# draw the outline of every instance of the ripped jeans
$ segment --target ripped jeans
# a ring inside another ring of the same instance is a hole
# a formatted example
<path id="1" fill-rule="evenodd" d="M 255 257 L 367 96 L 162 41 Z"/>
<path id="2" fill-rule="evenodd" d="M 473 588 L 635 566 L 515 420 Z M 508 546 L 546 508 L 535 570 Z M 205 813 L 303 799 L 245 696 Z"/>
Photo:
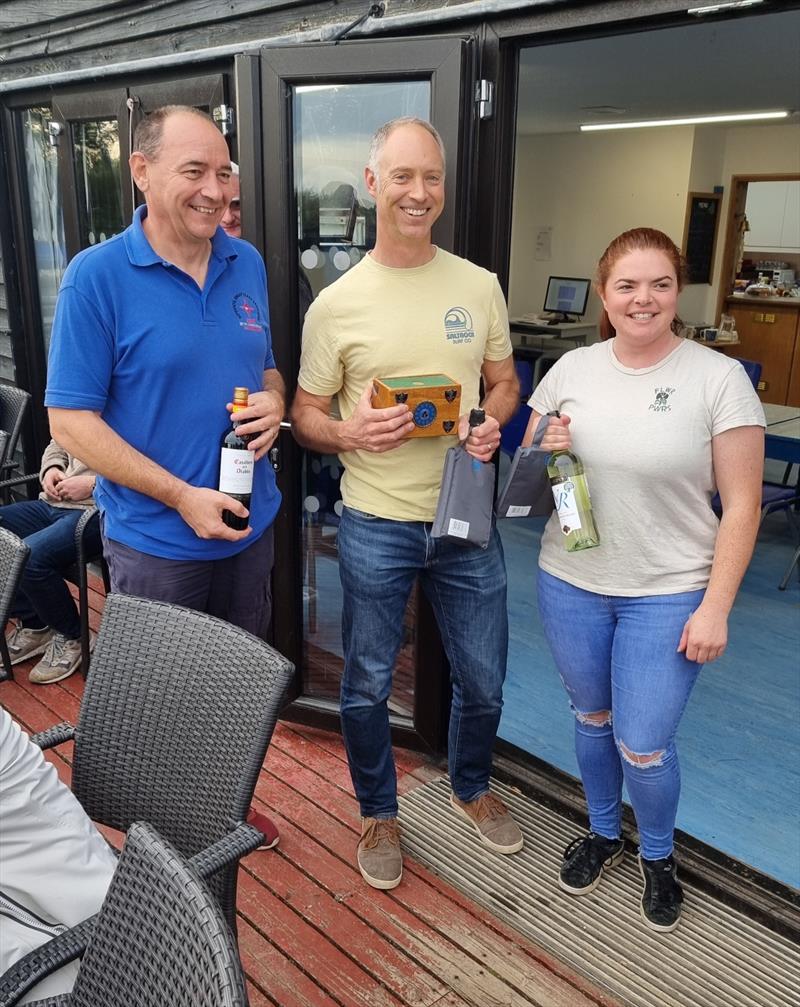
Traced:
<path id="1" fill-rule="evenodd" d="M 674 738 L 701 665 L 686 659 L 677 649 L 686 620 L 703 599 L 704 590 L 676 594 L 638 597 L 607 596 L 580 589 L 539 569 L 538 574 L 539 609 L 544 631 L 575 715 L 575 740 L 576 754 L 587 799 L 591 830 L 610 839 L 620 837 L 623 779 L 637 820 L 642 857 L 653 860 L 670 856 L 680 789 L 680 772 Z"/>

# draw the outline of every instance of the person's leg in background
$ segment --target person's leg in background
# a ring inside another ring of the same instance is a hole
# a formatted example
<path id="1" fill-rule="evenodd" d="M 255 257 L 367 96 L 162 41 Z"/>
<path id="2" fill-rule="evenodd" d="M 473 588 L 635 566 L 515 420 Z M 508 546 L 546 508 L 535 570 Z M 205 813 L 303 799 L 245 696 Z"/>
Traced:
<path id="1" fill-rule="evenodd" d="M 517 852 L 523 845 L 522 834 L 503 802 L 489 790 L 492 754 L 502 708 L 502 691 L 506 670 L 508 645 L 507 580 L 502 547 L 495 528 L 486 549 L 449 541 L 428 539 L 428 559 L 421 583 L 432 604 L 451 669 L 452 698 L 448 743 L 448 762 L 452 789 L 451 804 L 456 811 L 473 825 L 483 843 L 496 852 L 507 854 Z"/>
<path id="2" fill-rule="evenodd" d="M 618 863 L 624 855 L 624 841 L 621 836 L 621 817 L 623 772 L 614 738 L 611 667 L 616 621 L 609 599 L 602 595 L 580 589 L 539 569 L 538 575 L 538 601 L 542 625 L 573 712 L 576 756 L 587 800 L 590 828 L 588 836 L 576 838 L 565 851 L 559 879 L 560 886 L 571 894 L 582 895 L 594 890 L 600 882 L 603 872 Z"/>
<path id="3" fill-rule="evenodd" d="M 418 572 L 425 559 L 426 538 L 423 523 L 392 521 L 374 517 L 344 507 L 338 533 L 339 569 L 343 592 L 342 627 L 345 665 L 341 688 L 341 723 L 352 779 L 362 818 L 362 833 L 357 852 L 358 866 L 369 885 L 382 889 L 394 888 L 402 879 L 402 859 L 399 842 L 396 771 L 392 752 L 388 708 L 394 665 L 403 640 L 403 615 Z"/>
<path id="4" fill-rule="evenodd" d="M 9 653 L 14 664 L 39 654 L 44 655 L 30 673 L 30 681 L 40 684 L 57 682 L 74 673 L 80 662 L 80 618 L 75 602 L 63 577 L 63 571 L 76 562 L 75 527 L 84 513 L 83 509 L 54 507 L 44 501 L 36 500 L 9 505 L 0 510 L 0 524 L 24 539 L 31 550 L 12 612 L 21 622 L 8 639 Z M 96 522 L 91 523 L 90 533 L 98 535 Z"/>
<path id="5" fill-rule="evenodd" d="M 671 595 L 613 599 L 618 618 L 612 658 L 612 678 L 615 739 L 621 755 L 625 783 L 636 818 L 640 839 L 640 869 L 646 884 L 641 907 L 643 920 L 655 930 L 670 931 L 678 925 L 682 898 L 673 855 L 673 839 L 680 789 L 680 771 L 674 735 L 701 667 L 677 651 L 684 624 L 703 599 L 703 590 Z"/>

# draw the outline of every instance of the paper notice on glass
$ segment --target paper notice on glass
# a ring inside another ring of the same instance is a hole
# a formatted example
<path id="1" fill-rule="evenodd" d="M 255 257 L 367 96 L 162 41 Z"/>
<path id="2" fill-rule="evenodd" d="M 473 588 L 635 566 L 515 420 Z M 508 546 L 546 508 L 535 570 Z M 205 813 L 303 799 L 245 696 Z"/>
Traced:
<path id="1" fill-rule="evenodd" d="M 535 228 L 534 260 L 549 261 L 551 257 L 551 244 L 552 226 L 541 226 Z"/>

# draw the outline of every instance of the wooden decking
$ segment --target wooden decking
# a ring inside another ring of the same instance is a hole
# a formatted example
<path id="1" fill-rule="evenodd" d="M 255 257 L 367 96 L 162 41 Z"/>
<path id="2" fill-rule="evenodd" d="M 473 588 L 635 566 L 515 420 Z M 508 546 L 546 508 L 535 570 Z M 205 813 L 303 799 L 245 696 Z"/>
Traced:
<path id="1" fill-rule="evenodd" d="M 376 892 L 364 883 L 353 862 L 359 818 L 341 740 L 334 734 L 283 723 L 277 729 L 256 790 L 256 806 L 274 819 L 281 833 L 280 845 L 273 851 L 254 853 L 243 862 L 239 888 L 239 940 L 253 1007 L 270 1004 L 280 1007 L 501 1007 L 586 1007 L 616 1003 L 435 876 L 407 858 L 403 883 L 390 893 Z M 76 719 L 84 682 L 78 675 L 52 686 L 35 686 L 27 682 L 27 664 L 18 667 L 17 682 L 0 684 L 0 701 L 28 731 L 38 731 L 56 722 Z M 417 754 L 396 751 L 400 790 L 408 791 L 442 772 Z M 64 780 L 69 781 L 70 745 L 48 755 Z M 100 609 L 101 597 L 92 602 Z"/>

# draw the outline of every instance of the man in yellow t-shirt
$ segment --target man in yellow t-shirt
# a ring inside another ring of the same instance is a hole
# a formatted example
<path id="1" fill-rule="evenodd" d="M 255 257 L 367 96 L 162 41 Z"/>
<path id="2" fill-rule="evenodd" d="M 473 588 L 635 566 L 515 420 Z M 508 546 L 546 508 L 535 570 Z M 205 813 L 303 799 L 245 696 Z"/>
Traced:
<path id="1" fill-rule="evenodd" d="M 453 694 L 449 733 L 449 765 L 453 809 L 473 824 L 483 842 L 498 853 L 513 853 L 522 847 L 522 836 L 504 804 L 488 790 L 492 749 L 500 716 L 507 652 L 506 574 L 501 544 L 495 529 L 487 549 L 431 537 L 445 453 L 453 441 L 447 437 L 407 438 L 415 423 L 406 404 L 383 408 L 372 407 L 373 378 L 442 372 L 463 386 L 459 432 L 472 456 L 488 463 L 498 446 L 500 427 L 512 416 L 518 402 L 518 384 L 512 358 L 506 307 L 495 276 L 432 245 L 431 229 L 444 206 L 445 153 L 438 132 L 424 120 L 405 118 L 389 122 L 374 135 L 364 179 L 378 211 L 374 250 L 315 300 L 306 316 L 298 388 L 292 412 L 294 433 L 301 444 L 321 452 L 339 454 L 345 469 L 342 485 L 343 509 L 338 536 L 345 664 L 341 693 L 342 726 L 354 787 L 363 818 L 357 857 L 361 874 L 373 888 L 393 889 L 402 878 L 396 786 L 387 704 L 395 660 L 402 642 L 404 608 L 417 577 L 432 604 L 451 667 Z M 468 413 L 480 404 L 486 412 L 486 422 L 468 432 Z M 335 395 L 340 419 L 330 416 Z M 485 398 L 479 399 L 482 376 Z"/>

